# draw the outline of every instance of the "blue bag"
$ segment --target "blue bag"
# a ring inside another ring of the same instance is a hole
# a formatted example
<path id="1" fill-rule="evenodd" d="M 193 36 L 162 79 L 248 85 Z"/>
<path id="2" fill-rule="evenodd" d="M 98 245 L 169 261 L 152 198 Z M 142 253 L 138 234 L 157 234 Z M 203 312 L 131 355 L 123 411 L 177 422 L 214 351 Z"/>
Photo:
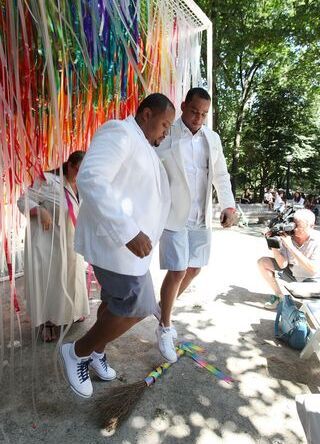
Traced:
<path id="1" fill-rule="evenodd" d="M 286 294 L 277 307 L 277 314 L 275 322 L 275 336 L 286 343 L 291 347 L 298 350 L 302 350 L 307 343 L 310 330 L 304 313 L 297 308 L 291 296 Z M 279 333 L 279 324 L 281 318 L 280 328 L 282 333 Z"/>

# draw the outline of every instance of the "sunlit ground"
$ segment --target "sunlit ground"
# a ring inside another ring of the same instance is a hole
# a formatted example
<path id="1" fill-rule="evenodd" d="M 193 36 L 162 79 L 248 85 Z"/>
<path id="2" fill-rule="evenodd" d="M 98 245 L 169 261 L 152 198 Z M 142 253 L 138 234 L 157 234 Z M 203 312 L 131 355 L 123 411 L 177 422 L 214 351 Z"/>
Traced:
<path id="1" fill-rule="evenodd" d="M 53 344 L 37 344 L 39 366 L 37 383 L 32 386 L 30 377 L 31 355 L 28 340 L 24 343 L 22 367 L 17 355 L 15 363 L 16 395 L 7 398 L 0 415 L 0 442 L 42 442 L 55 443 L 59 442 L 143 444 L 164 443 L 229 443 L 290 444 L 306 442 L 296 411 L 295 396 L 300 393 L 317 392 L 320 385 L 319 361 L 314 357 L 307 361 L 300 360 L 298 353 L 275 342 L 273 328 L 275 314 L 262 308 L 269 290 L 260 278 L 256 265 L 257 258 L 268 253 L 265 242 L 258 231 L 235 229 L 229 230 L 218 229 L 214 232 L 211 262 L 194 284 L 177 302 L 174 314 L 174 323 L 181 341 L 190 341 L 203 346 L 207 350 L 204 359 L 235 379 L 231 385 L 219 380 L 188 357 L 183 357 L 174 365 L 150 388 L 144 389 L 138 402 L 120 428 L 111 437 L 103 427 L 110 389 L 142 380 L 154 367 L 163 361 L 155 343 L 156 320 L 152 316 L 107 347 L 108 359 L 118 373 L 118 380 L 108 383 L 102 383 L 93 378 L 94 396 L 89 400 L 81 400 L 70 391 L 61 375 L 56 380 L 52 358 L 55 348 Z M 70 341 L 83 333 L 93 322 L 94 314 L 91 320 L 73 327 L 69 335 Z M 164 274 L 158 270 L 156 254 L 151 268 L 157 293 Z M 30 388 L 35 389 L 38 417 L 33 413 Z M 9 381 L 10 362 L 4 370 L 5 382 Z M 98 305 L 97 294 L 91 302 L 93 313 Z M 27 338 L 28 321 L 21 325 Z M 11 392 L 7 383 L 7 396 Z"/>

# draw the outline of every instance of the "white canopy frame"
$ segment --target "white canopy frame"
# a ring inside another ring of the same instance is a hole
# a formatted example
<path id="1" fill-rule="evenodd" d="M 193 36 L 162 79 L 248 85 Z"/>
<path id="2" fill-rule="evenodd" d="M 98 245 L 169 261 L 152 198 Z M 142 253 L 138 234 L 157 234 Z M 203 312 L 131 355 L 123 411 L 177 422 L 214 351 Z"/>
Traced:
<path id="1" fill-rule="evenodd" d="M 182 15 L 189 24 L 194 30 L 195 33 L 206 32 L 206 76 L 207 90 L 212 98 L 212 91 L 213 85 L 212 85 L 213 47 L 213 38 L 212 23 L 205 13 L 201 9 L 193 0 L 166 0 L 166 4 L 167 8 L 166 13 L 173 16 Z M 212 130 L 212 103 L 208 115 L 208 125 Z"/>

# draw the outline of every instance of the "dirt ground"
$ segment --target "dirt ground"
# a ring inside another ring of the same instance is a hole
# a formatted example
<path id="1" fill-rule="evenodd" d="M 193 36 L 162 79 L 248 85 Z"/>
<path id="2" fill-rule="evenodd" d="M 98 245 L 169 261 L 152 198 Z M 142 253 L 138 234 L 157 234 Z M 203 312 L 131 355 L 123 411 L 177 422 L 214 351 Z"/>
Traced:
<path id="1" fill-rule="evenodd" d="M 1 306 L 0 316 L 4 318 L 5 330 L 0 332 L 3 363 L 1 387 L 0 424 L 0 443 L 20 444 L 29 443 L 105 443 L 140 444 L 173 443 L 284 444 L 306 443 L 305 436 L 296 411 L 295 396 L 302 393 L 318 393 L 320 384 L 319 360 L 314 356 L 306 361 L 300 360 L 299 353 L 275 342 L 273 330 L 275 314 L 264 309 L 263 304 L 268 297 L 269 290 L 258 274 L 256 258 L 269 253 L 259 226 L 247 228 L 214 229 L 212 254 L 209 266 L 202 272 L 193 285 L 177 302 L 174 314 L 174 323 L 181 341 L 190 341 L 204 347 L 206 360 L 234 378 L 232 385 L 221 381 L 187 357 L 183 357 L 174 365 L 150 388 L 144 389 L 131 414 L 113 436 L 107 436 L 103 426 L 111 390 L 142 380 L 154 367 L 162 362 L 155 340 L 156 318 L 150 317 L 106 348 L 108 360 L 118 372 L 118 379 L 108 383 L 99 381 L 93 377 L 94 395 L 89 401 L 77 397 L 68 387 L 57 364 L 57 344 L 44 344 L 38 341 L 36 347 L 32 347 L 31 328 L 25 312 L 21 314 L 21 338 L 15 321 L 15 339 L 22 342 L 22 347 L 8 348 L 10 333 L 7 283 L 0 284 Z M 98 292 L 91 294 L 91 317 L 81 324 L 74 324 L 67 335 L 67 340 L 74 340 L 89 328 L 93 321 L 99 302 Z M 157 294 L 164 274 L 158 268 L 156 252 L 151 269 Z M 23 277 L 17 280 L 19 294 L 23 294 Z"/>

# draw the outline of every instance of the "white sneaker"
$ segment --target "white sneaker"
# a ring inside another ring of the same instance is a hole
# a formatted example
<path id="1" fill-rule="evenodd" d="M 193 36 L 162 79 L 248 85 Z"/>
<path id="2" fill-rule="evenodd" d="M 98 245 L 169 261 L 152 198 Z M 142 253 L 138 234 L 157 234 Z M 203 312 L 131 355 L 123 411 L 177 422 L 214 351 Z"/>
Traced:
<path id="1" fill-rule="evenodd" d="M 111 368 L 108 364 L 106 360 L 106 355 L 103 353 L 92 352 L 91 356 L 92 360 L 89 365 L 90 367 L 99 378 L 105 381 L 109 381 L 114 379 L 116 378 L 116 374 L 115 370 Z"/>
<path id="2" fill-rule="evenodd" d="M 156 308 L 153 314 L 160 323 L 161 317 L 161 307 L 159 303 L 156 306 Z M 177 332 L 174 326 L 171 326 L 172 332 L 172 334 L 173 340 L 177 340 L 178 337 Z"/>
<path id="3" fill-rule="evenodd" d="M 177 360 L 177 356 L 175 348 L 173 335 L 173 330 L 176 330 L 172 327 L 164 327 L 160 325 L 159 325 L 156 331 L 160 351 L 162 355 L 166 360 L 167 362 L 172 363 L 176 362 Z"/>
<path id="4" fill-rule="evenodd" d="M 72 389 L 75 393 L 82 397 L 87 398 L 91 397 L 93 392 L 92 384 L 89 376 L 89 372 L 88 367 L 91 361 L 91 357 L 77 357 L 74 350 L 74 343 L 65 343 L 60 346 L 60 354 L 61 360 L 64 366 L 65 374 Z"/>

